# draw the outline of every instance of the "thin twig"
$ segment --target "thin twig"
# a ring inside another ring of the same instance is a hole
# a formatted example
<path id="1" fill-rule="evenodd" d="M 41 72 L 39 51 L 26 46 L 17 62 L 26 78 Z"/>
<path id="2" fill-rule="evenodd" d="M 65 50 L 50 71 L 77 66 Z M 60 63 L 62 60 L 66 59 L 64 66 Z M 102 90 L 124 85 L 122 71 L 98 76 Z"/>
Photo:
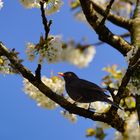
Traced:
<path id="1" fill-rule="evenodd" d="M 44 26 L 45 34 L 45 39 L 49 38 L 48 37 L 49 31 L 50 31 L 50 27 L 52 23 L 52 20 L 49 21 L 49 23 L 45 15 L 44 4 L 44 2 L 40 2 L 40 7 L 42 20 Z"/>
<path id="2" fill-rule="evenodd" d="M 107 18 L 110 12 L 112 6 L 115 0 L 110 0 L 110 1 L 106 8 L 104 17 L 101 22 L 100 25 L 104 25 Z"/>
<path id="3" fill-rule="evenodd" d="M 48 38 L 48 37 L 50 31 L 50 27 L 52 23 L 52 21 L 51 19 L 48 24 L 48 21 L 45 15 L 44 4 L 46 1 L 44 0 L 42 1 L 40 1 L 40 8 L 41 12 L 42 22 L 44 26 L 45 34 L 45 40 L 49 39 Z M 41 81 L 41 64 L 38 64 L 38 66 L 35 72 L 35 76 L 36 80 Z"/>

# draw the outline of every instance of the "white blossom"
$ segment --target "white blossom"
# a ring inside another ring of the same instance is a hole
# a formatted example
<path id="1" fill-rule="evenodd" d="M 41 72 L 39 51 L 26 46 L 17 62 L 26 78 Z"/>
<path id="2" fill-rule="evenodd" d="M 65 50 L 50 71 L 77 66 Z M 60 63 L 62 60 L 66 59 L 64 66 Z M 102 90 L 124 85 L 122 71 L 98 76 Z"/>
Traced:
<path id="1" fill-rule="evenodd" d="M 46 58 L 49 63 L 52 63 L 57 62 L 61 60 L 62 47 L 62 43 L 61 38 L 60 36 L 55 36 L 54 38 L 53 36 L 53 40 L 52 38 L 48 44 L 47 52 L 46 56 L 47 54 Z"/>
<path id="2" fill-rule="evenodd" d="M 124 140 L 124 139 L 122 135 L 119 131 L 116 131 L 115 134 L 115 140 Z"/>
<path id="3" fill-rule="evenodd" d="M 77 121 L 77 115 L 69 113 L 68 111 L 62 111 L 60 112 L 64 117 L 65 118 L 74 123 Z"/>
<path id="4" fill-rule="evenodd" d="M 120 117 L 124 120 L 128 117 L 128 113 L 123 110 L 119 109 L 118 108 L 117 113 L 119 116 Z"/>
<path id="5" fill-rule="evenodd" d="M 97 102 L 92 102 L 91 104 L 91 108 L 95 109 L 96 113 L 104 113 L 108 111 L 110 107 L 111 106 L 107 103 L 96 101 Z"/>
<path id="6" fill-rule="evenodd" d="M 106 123 L 98 121 L 96 122 L 97 126 L 98 126 L 104 129 L 107 129 L 111 127 Z"/>
<path id="7" fill-rule="evenodd" d="M 0 74 L 5 74 L 3 75 L 8 74 L 10 74 L 15 73 L 13 68 L 10 67 L 8 59 L 4 56 L 0 56 Z"/>
<path id="8" fill-rule="evenodd" d="M 79 48 L 75 48 L 72 46 L 67 46 L 67 48 L 64 48 L 62 52 L 62 60 L 70 62 L 70 63 L 75 65 L 79 67 L 80 68 L 88 66 L 88 65 L 92 60 L 95 55 L 96 51 L 94 47 L 92 46 L 90 46 L 81 51 Z"/>
<path id="9" fill-rule="evenodd" d="M 3 2 L 4 1 L 0 0 L 0 10 L 3 6 Z"/>
<path id="10" fill-rule="evenodd" d="M 53 101 L 47 97 L 42 93 L 34 86 L 27 80 L 25 79 L 23 80 L 24 86 L 24 92 L 28 95 L 33 99 L 37 101 L 37 105 L 38 105 L 45 108 L 52 109 L 56 108 L 57 106 L 57 104 Z M 44 76 L 42 78 L 43 83 L 47 85 L 45 86 L 47 86 L 54 92 L 58 94 L 62 95 L 64 91 L 64 82 L 61 78 L 54 76 L 50 78 L 50 79 Z"/>
<path id="11" fill-rule="evenodd" d="M 46 4 L 45 13 L 47 15 L 49 15 L 59 11 L 59 10 L 63 4 L 63 1 L 61 0 L 50 0 L 48 4 L 47 6 Z"/>
<path id="12" fill-rule="evenodd" d="M 45 45 L 40 47 L 40 48 L 35 47 L 37 46 L 32 43 L 27 43 L 26 50 L 26 52 L 28 60 L 33 61 L 38 54 L 39 56 L 38 63 L 40 63 L 40 64 L 44 62 L 45 58 L 46 59 L 48 63 L 53 63 L 57 62 L 61 60 L 62 46 L 62 41 L 60 36 L 49 36 L 49 41 L 48 39 L 47 44 L 43 44 Z"/>
<path id="13" fill-rule="evenodd" d="M 126 122 L 124 135 L 123 133 L 123 136 L 120 132 L 116 131 L 115 136 L 115 140 L 125 140 L 123 139 L 132 140 L 139 140 L 140 136 L 140 130 L 138 122 L 138 118 L 136 117 L 138 117 L 136 112 L 135 112 L 132 114 L 128 117 L 127 116 Z"/>
<path id="14" fill-rule="evenodd" d="M 38 63 L 43 63 L 45 59 L 46 59 L 48 63 L 55 63 L 60 61 L 67 61 L 72 64 L 75 65 L 80 68 L 87 67 L 94 57 L 96 52 L 95 48 L 93 46 L 89 46 L 83 49 L 79 48 L 75 48 L 74 46 L 69 43 L 65 48 L 62 48 L 62 40 L 60 36 L 51 36 L 51 34 L 48 38 L 47 43 L 40 47 L 38 43 L 38 47 L 32 43 L 28 43 L 26 48 L 26 52 L 27 56 L 30 61 L 33 61 L 38 54 L 39 56 Z"/>
<path id="15" fill-rule="evenodd" d="M 42 80 L 44 83 L 45 84 L 50 88 L 52 89 L 52 91 L 60 95 L 63 94 L 64 90 L 65 84 L 64 80 L 57 76 L 52 76 L 50 79 L 45 77 L 44 75 L 42 78 Z"/>
<path id="16" fill-rule="evenodd" d="M 58 11 L 59 11 L 59 10 L 63 4 L 63 1 L 61 0 L 49 0 L 45 3 L 44 4 L 44 8 L 46 15 L 49 15 L 54 13 Z M 20 0 L 21 4 L 26 8 L 40 8 L 40 1 L 42 0 Z"/>
<path id="17" fill-rule="evenodd" d="M 26 50 L 26 55 L 27 53 L 28 60 L 33 61 L 35 58 L 35 45 L 32 43 L 27 43 Z"/>
<path id="18" fill-rule="evenodd" d="M 134 95 L 137 95 L 135 94 L 140 95 L 140 89 L 136 86 L 132 84 L 134 83 L 131 83 L 131 79 L 129 83 L 130 84 L 128 84 L 130 92 Z"/>

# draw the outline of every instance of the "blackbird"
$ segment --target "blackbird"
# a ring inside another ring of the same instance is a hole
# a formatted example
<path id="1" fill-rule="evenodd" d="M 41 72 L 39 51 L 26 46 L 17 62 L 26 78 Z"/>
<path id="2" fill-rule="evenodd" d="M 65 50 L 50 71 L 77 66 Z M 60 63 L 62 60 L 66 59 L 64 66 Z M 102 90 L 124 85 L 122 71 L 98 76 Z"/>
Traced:
<path id="1" fill-rule="evenodd" d="M 122 108 L 118 107 L 120 106 L 118 105 L 112 101 L 107 98 L 110 97 L 110 96 L 104 93 L 105 91 L 106 90 L 93 83 L 89 81 L 83 80 L 85 79 L 80 79 L 75 73 L 71 72 L 66 72 L 64 73 L 57 73 L 64 78 L 65 82 L 65 87 L 68 94 L 75 102 L 85 103 L 89 103 L 93 102 L 98 101 L 106 102 L 114 106 L 114 107 L 122 109 Z"/>

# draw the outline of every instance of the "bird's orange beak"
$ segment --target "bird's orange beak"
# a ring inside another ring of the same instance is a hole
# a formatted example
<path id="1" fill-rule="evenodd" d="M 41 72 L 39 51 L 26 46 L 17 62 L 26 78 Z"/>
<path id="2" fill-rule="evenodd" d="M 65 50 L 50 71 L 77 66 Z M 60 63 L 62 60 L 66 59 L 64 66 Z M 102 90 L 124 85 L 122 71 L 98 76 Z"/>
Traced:
<path id="1" fill-rule="evenodd" d="M 58 72 L 58 75 L 62 76 L 63 77 L 64 77 L 64 73 Z"/>

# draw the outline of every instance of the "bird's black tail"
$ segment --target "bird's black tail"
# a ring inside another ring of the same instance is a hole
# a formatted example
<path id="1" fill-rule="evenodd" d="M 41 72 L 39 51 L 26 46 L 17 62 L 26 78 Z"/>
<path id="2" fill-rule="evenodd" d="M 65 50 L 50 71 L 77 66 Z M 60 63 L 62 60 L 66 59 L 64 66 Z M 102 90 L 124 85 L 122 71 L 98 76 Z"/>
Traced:
<path id="1" fill-rule="evenodd" d="M 105 101 L 113 106 L 122 110 L 123 110 L 119 105 L 112 101 L 106 98 Z"/>

